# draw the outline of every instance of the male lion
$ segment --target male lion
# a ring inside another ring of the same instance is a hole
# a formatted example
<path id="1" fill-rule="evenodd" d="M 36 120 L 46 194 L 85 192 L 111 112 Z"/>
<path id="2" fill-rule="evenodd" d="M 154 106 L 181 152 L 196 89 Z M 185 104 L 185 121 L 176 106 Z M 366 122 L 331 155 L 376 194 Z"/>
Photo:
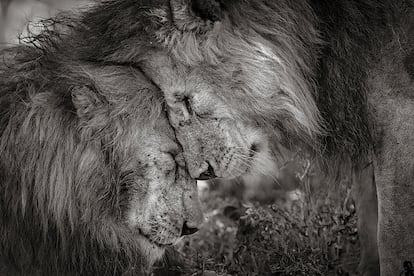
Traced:
<path id="1" fill-rule="evenodd" d="M 267 174 L 274 166 L 269 160 L 276 160 L 278 143 L 289 146 L 300 145 L 323 157 L 329 171 L 334 172 L 343 167 L 351 167 L 358 198 L 360 239 L 362 247 L 360 267 L 364 275 L 383 275 L 397 275 L 403 270 L 403 261 L 414 261 L 414 5 L 414 0 L 340 0 L 336 1 L 320 0 L 171 0 L 167 1 L 142 1 L 142 8 L 146 13 L 136 17 L 138 22 L 146 22 L 145 35 L 137 37 L 132 34 L 123 41 L 125 19 L 115 26 L 109 18 L 94 30 L 103 36 L 102 41 L 121 42 L 117 48 L 107 47 L 96 55 L 108 61 L 121 61 L 137 64 L 150 79 L 163 91 L 168 107 L 169 119 L 184 150 L 185 159 L 190 175 L 194 178 L 232 177 L 255 173 Z M 126 2 L 122 7 L 134 15 L 134 9 Z"/>
<path id="2" fill-rule="evenodd" d="M 161 257 L 166 247 L 174 243 L 183 235 L 194 233 L 202 219 L 195 181 L 190 178 L 184 167 L 185 163 L 164 110 L 161 92 L 148 81 L 139 70 L 126 66 L 118 66 L 82 61 L 64 50 L 65 42 L 50 30 L 35 38 L 32 46 L 21 45 L 1 52 L 0 73 L 0 275 L 143 275 L 154 261 Z"/>

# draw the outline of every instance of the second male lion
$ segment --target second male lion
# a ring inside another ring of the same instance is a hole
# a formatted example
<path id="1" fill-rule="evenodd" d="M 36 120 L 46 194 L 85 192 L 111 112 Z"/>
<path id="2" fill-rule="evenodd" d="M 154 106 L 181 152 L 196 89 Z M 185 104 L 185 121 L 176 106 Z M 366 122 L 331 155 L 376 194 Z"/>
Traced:
<path id="1" fill-rule="evenodd" d="M 414 134 L 414 0 L 347 1 L 307 0 L 302 1 L 284 0 L 202 0 L 172 0 L 167 3 L 155 0 L 160 6 L 147 9 L 147 44 L 143 43 L 144 39 L 131 38 L 105 56 L 106 60 L 117 60 L 121 56 L 139 65 L 148 77 L 163 91 L 168 107 L 170 121 L 183 148 L 189 172 L 193 178 L 233 177 L 253 173 L 267 173 L 273 166 L 271 161 L 278 155 L 276 144 L 281 143 L 288 146 L 299 144 L 322 156 L 329 171 L 337 171 L 339 167 L 351 165 L 356 189 L 359 193 L 358 203 L 360 238 L 362 247 L 360 267 L 364 275 L 382 275 L 398 275 L 402 269 L 403 261 L 414 261 Z M 152 49 L 144 59 L 138 53 L 144 50 L 144 44 Z M 108 36 L 116 40 L 118 36 Z"/>

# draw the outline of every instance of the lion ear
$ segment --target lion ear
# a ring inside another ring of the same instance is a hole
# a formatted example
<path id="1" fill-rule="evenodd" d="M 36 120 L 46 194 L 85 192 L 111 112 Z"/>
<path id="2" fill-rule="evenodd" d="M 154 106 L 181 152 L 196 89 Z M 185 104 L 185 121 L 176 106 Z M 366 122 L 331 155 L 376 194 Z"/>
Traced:
<path id="1" fill-rule="evenodd" d="M 71 92 L 72 102 L 79 118 L 90 118 L 93 114 L 102 113 L 97 110 L 101 110 L 104 106 L 105 100 L 102 95 L 88 87 L 82 86 L 84 87 L 77 87 L 73 88 Z"/>
<path id="2" fill-rule="evenodd" d="M 209 20 L 213 21 L 213 22 L 222 20 L 224 18 L 223 7 L 221 1 L 222 0 L 191 0 L 190 3 L 192 11 L 199 17 L 204 20 Z"/>

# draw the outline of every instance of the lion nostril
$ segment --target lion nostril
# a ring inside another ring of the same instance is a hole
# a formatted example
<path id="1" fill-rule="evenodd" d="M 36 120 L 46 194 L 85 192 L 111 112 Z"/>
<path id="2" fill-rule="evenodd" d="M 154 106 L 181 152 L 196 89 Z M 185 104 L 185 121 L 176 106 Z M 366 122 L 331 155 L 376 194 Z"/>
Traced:
<path id="1" fill-rule="evenodd" d="M 257 143 L 253 143 L 250 148 L 251 151 L 255 152 L 259 151 L 259 145 Z"/>
<path id="2" fill-rule="evenodd" d="M 184 222 L 181 233 L 181 236 L 194 234 L 195 233 L 199 230 L 197 227 L 192 227 L 188 226 L 187 222 Z"/>
<path id="3" fill-rule="evenodd" d="M 250 155 L 249 153 L 250 157 L 249 155 L 250 158 L 254 157 L 255 154 L 260 151 L 259 144 L 255 143 L 253 143 L 250 147 Z"/>
<path id="4" fill-rule="evenodd" d="M 210 163 L 208 161 L 208 169 L 201 173 L 197 179 L 198 180 L 207 180 L 212 179 L 218 177 L 215 174 L 214 170 Z"/>

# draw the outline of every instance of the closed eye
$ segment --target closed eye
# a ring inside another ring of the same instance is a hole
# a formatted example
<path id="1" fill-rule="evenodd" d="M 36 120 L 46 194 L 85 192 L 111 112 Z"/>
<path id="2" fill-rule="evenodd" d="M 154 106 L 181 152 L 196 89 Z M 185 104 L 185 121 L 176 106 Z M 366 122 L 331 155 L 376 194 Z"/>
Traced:
<path id="1" fill-rule="evenodd" d="M 197 117 L 202 118 L 212 118 L 213 114 L 213 112 L 204 110 L 200 111 L 197 110 L 197 111 L 193 108 L 193 104 L 191 98 L 187 96 L 185 96 L 180 99 L 184 104 L 186 109 L 189 114 L 195 114 Z"/>
<path id="2" fill-rule="evenodd" d="M 196 115 L 201 118 L 211 118 L 213 116 L 213 112 L 208 111 L 205 111 L 201 112 L 197 112 Z"/>

